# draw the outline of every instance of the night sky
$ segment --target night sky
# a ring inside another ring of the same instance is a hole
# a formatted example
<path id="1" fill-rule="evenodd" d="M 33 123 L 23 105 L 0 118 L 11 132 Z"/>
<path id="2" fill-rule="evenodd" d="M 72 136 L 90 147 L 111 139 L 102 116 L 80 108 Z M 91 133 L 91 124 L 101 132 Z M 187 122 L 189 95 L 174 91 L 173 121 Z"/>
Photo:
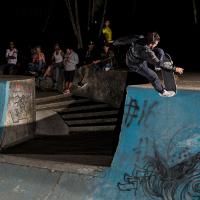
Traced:
<path id="1" fill-rule="evenodd" d="M 187 0 L 183 1 L 177 0 L 128 0 L 120 1 L 108 0 L 108 5 L 106 18 L 111 19 L 113 34 L 113 39 L 123 36 L 139 33 L 145 33 L 149 31 L 158 31 L 161 37 L 161 41 L 160 46 L 171 54 L 176 64 L 188 69 L 197 70 L 199 65 L 198 56 L 199 58 L 198 51 L 194 51 L 199 47 L 199 24 L 194 23 L 192 0 Z M 44 46 L 51 46 L 57 41 L 67 45 L 67 41 L 75 40 L 69 19 L 67 9 L 64 0 L 34 0 L 32 4 L 30 1 L 19 1 L 7 0 L 0 8 L 1 33 L 0 44 L 1 48 L 4 48 L 9 40 L 14 40 L 19 48 L 22 46 L 40 44 Z M 86 0 L 79 0 L 79 4 L 82 28 L 83 36 L 86 37 L 85 28 L 87 12 L 87 7 Z M 200 21 L 199 16 L 200 8 L 199 1 L 196 0 L 198 21 Z"/>

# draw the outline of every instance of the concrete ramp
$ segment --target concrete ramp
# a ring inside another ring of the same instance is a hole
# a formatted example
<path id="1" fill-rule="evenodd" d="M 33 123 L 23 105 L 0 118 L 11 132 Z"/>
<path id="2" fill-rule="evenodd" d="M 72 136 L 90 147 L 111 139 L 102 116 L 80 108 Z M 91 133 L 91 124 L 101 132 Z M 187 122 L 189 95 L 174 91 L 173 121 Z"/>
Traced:
<path id="1" fill-rule="evenodd" d="M 200 94 L 199 90 L 185 89 L 179 89 L 178 93 L 175 97 L 169 98 L 160 97 L 154 89 L 141 86 L 128 86 L 120 137 L 119 144 L 111 167 L 106 177 L 102 183 L 101 189 L 96 190 L 96 199 L 125 199 L 148 200 L 152 199 L 163 200 L 195 200 L 200 198 L 200 136 Z"/>
<path id="2" fill-rule="evenodd" d="M 61 200 L 65 199 L 76 200 L 82 199 L 87 200 L 144 200 L 196 200 L 200 199 L 200 100 L 200 94 L 199 90 L 185 89 L 179 89 L 177 95 L 171 98 L 160 97 L 153 88 L 145 86 L 128 86 L 127 93 L 119 142 L 113 161 L 110 167 L 101 170 L 97 169 L 90 170 L 89 166 L 81 168 L 75 171 L 56 171 L 54 172 L 43 169 L 14 166 L 5 166 L 9 164 L 0 164 L 0 181 L 2 181 L 0 192 L 0 196 L 4 199 L 14 200 L 20 199 Z M 10 194 L 11 198 L 7 198 Z"/>

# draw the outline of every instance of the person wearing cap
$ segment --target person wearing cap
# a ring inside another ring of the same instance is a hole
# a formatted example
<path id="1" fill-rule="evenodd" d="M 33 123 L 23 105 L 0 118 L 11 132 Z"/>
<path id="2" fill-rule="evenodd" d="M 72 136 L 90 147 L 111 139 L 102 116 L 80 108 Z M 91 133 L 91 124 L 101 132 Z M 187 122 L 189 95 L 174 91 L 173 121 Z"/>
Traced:
<path id="1" fill-rule="evenodd" d="M 152 64 L 156 69 L 162 68 L 166 69 L 171 70 L 180 74 L 182 74 L 184 69 L 179 67 L 172 66 L 168 66 L 164 65 L 161 59 L 164 52 L 162 49 L 156 47 L 160 41 L 160 37 L 157 32 L 151 32 L 146 35 L 146 37 L 142 37 L 135 40 L 134 41 L 129 49 L 126 54 L 126 63 L 129 69 L 143 76 L 149 80 L 149 81 L 153 86 L 157 92 L 159 92 L 160 96 L 169 97 L 174 96 L 176 92 L 172 91 L 166 91 L 160 80 L 157 75 L 153 70 L 148 67 L 148 64 Z M 156 53 L 153 51 L 156 50 Z"/>
<path id="2" fill-rule="evenodd" d="M 86 51 L 84 60 L 82 64 L 78 69 L 79 77 L 78 87 L 85 87 L 87 84 L 86 80 L 89 68 L 88 70 L 89 65 L 90 66 L 94 69 L 98 68 L 97 65 L 100 59 L 100 54 L 96 47 L 95 43 L 93 41 L 89 41 L 88 46 Z"/>
<path id="3" fill-rule="evenodd" d="M 106 43 L 107 44 L 104 44 L 102 53 L 101 54 L 101 65 L 103 70 L 108 71 L 114 67 L 116 63 L 115 58 L 114 51 L 111 49 L 110 44 Z"/>

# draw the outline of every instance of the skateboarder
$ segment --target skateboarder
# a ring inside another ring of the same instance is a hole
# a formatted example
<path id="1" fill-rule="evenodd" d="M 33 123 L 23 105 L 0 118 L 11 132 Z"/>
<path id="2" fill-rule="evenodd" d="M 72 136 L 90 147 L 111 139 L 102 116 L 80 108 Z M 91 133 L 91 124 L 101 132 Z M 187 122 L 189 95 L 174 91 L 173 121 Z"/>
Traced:
<path id="1" fill-rule="evenodd" d="M 182 74 L 184 69 L 182 68 L 164 64 L 162 61 L 162 54 L 164 53 L 162 49 L 155 48 L 157 46 L 160 41 L 160 36 L 155 32 L 151 32 L 153 33 L 148 33 L 146 37 L 138 37 L 138 39 L 134 40 L 133 41 L 131 46 L 127 52 L 126 55 L 126 63 L 130 70 L 136 72 L 141 75 L 147 78 L 151 84 L 152 84 L 156 91 L 158 91 L 160 96 L 167 97 L 171 97 L 175 95 L 175 91 L 169 91 L 165 90 L 165 89 L 157 75 L 153 70 L 148 67 L 148 63 L 153 64 L 156 69 L 162 68 L 165 69 L 171 70 L 180 74 Z M 156 51 L 157 52 L 154 52 L 154 48 Z"/>

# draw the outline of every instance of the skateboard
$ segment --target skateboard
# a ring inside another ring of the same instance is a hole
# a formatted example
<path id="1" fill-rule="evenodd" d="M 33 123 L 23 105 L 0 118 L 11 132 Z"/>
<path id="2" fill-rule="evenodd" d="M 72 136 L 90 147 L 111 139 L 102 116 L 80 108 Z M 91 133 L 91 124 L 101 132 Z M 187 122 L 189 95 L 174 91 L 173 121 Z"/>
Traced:
<path id="1" fill-rule="evenodd" d="M 174 91 L 176 94 L 177 90 L 176 81 L 174 74 L 174 71 L 165 69 L 162 68 L 161 71 L 162 76 L 165 88 L 168 91 Z M 169 54 L 165 53 L 164 60 L 163 60 L 167 66 L 168 65 L 173 66 L 173 62 Z"/>
<path id="2" fill-rule="evenodd" d="M 174 91 L 176 94 L 177 90 L 176 81 L 174 76 L 174 72 L 170 70 L 161 69 L 162 76 L 164 83 L 165 89 L 168 91 Z"/>

